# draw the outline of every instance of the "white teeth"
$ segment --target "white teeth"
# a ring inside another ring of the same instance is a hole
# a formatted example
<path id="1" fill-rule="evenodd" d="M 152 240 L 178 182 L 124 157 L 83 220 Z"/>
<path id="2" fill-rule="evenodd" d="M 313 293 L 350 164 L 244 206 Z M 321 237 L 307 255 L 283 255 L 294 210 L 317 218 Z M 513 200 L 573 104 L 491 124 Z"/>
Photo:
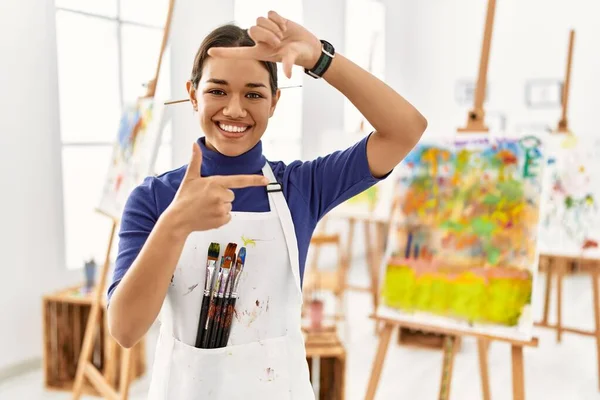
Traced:
<path id="1" fill-rule="evenodd" d="M 225 131 L 235 133 L 240 133 L 246 131 L 248 128 L 248 126 L 242 127 L 227 125 L 220 123 L 219 122 L 219 127 Z"/>

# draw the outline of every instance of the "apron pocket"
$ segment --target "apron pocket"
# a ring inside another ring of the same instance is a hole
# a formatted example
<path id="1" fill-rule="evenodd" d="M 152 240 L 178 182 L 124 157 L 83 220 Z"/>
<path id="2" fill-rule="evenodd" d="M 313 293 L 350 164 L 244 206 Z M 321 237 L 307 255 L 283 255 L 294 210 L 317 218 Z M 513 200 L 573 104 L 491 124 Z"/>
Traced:
<path id="1" fill-rule="evenodd" d="M 261 341 L 215 349 L 199 349 L 175 339 L 172 353 L 170 375 L 168 386 L 168 399 L 209 399 L 246 400 L 257 399 L 266 400 L 273 399 L 282 400 L 291 399 L 291 385 L 288 360 L 288 340 L 286 336 Z"/>

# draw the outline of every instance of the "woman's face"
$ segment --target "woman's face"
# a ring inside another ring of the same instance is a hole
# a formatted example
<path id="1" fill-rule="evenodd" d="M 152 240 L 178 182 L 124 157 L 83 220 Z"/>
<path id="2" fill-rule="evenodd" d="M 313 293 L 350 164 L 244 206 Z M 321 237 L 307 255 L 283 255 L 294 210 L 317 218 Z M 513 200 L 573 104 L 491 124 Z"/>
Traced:
<path id="1" fill-rule="evenodd" d="M 200 125 L 206 137 L 206 143 L 207 147 L 220 153 L 232 157 L 240 155 L 252 149 L 258 142 L 266 130 L 268 120 L 273 114 L 280 93 L 279 89 L 274 97 L 271 93 L 268 70 L 257 60 L 236 60 L 220 58 L 207 57 L 203 66 L 201 79 L 195 91 L 189 81 L 187 86 L 193 106 L 198 110 L 198 117 Z"/>

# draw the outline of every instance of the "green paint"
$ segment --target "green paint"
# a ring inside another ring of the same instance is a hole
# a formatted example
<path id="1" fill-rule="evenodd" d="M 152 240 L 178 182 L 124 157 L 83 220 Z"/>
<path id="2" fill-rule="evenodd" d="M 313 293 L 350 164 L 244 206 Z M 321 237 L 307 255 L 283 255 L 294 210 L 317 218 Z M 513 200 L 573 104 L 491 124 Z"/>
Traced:
<path id="1" fill-rule="evenodd" d="M 488 216 L 482 216 L 474 219 L 471 223 L 471 227 L 474 233 L 479 236 L 490 237 L 496 228 L 496 224 L 489 220 Z"/>
<path id="2" fill-rule="evenodd" d="M 534 171 L 539 168 L 540 162 L 540 158 L 537 153 L 535 148 L 527 148 L 525 152 L 525 156 L 523 172 L 523 175 L 525 178 L 534 177 L 538 175 Z"/>
<path id="3" fill-rule="evenodd" d="M 458 222 L 448 220 L 443 222 L 440 226 L 441 228 L 451 232 L 459 233 L 464 231 L 466 227 L 465 225 Z"/>
<path id="4" fill-rule="evenodd" d="M 573 207 L 575 203 L 574 199 L 571 196 L 567 196 L 565 199 L 565 207 L 568 209 L 574 208 Z"/>
<path id="5" fill-rule="evenodd" d="M 484 203 L 482 204 L 494 206 L 499 203 L 499 202 L 501 199 L 501 197 L 493 194 L 486 194 L 482 201 Z"/>

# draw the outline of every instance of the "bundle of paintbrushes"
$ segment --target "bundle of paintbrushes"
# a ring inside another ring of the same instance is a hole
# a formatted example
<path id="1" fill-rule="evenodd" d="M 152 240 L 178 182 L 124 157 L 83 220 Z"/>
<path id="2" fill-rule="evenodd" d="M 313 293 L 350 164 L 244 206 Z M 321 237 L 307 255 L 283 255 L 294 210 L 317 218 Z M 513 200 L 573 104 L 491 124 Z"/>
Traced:
<path id="1" fill-rule="evenodd" d="M 214 348 L 225 347 L 228 341 L 237 297 L 240 277 L 244 266 L 246 250 L 243 246 L 236 255 L 237 244 L 229 243 L 221 259 L 220 266 L 216 267 L 220 249 L 219 243 L 212 243 L 209 247 L 203 300 L 202 304 L 195 347 L 200 348 Z"/>

